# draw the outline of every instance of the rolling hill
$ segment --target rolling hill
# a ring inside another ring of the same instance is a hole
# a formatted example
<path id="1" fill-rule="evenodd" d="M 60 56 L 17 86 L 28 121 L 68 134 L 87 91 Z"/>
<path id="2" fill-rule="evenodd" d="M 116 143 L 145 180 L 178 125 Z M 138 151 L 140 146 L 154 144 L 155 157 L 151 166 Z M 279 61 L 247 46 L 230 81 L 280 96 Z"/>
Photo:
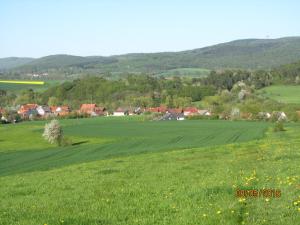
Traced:
<path id="1" fill-rule="evenodd" d="M 48 56 L 36 59 L 30 59 L 26 62 L 20 58 L 15 58 L 15 62 L 19 61 L 24 63 L 9 63 L 9 59 L 0 59 L 0 68 L 9 69 L 16 72 L 39 72 L 53 70 L 71 71 L 71 73 L 81 73 L 85 71 L 100 73 L 109 72 L 153 73 L 158 74 L 171 70 L 182 68 L 221 69 L 231 68 L 248 69 L 270 69 L 284 64 L 291 63 L 300 60 L 300 37 L 287 37 L 278 39 L 250 39 L 238 40 L 207 47 L 187 51 L 175 52 L 149 53 L 140 53 L 120 55 L 105 57 L 96 56 L 86 57 L 67 55 L 56 55 Z"/>
<path id="2" fill-rule="evenodd" d="M 35 59 L 31 58 L 23 58 L 13 57 L 10 57 L 6 58 L 0 58 L 0 70 L 4 70 L 9 69 L 23 65 L 24 65 L 33 61 Z"/>

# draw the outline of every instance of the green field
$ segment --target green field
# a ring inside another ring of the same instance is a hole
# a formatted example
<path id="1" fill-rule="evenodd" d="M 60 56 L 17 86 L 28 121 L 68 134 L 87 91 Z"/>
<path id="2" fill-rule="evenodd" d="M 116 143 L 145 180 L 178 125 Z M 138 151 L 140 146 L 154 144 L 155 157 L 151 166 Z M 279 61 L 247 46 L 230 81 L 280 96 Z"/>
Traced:
<path id="1" fill-rule="evenodd" d="M 169 70 L 165 72 L 158 74 L 159 76 L 168 77 L 172 77 L 176 76 L 183 77 L 205 77 L 209 75 L 210 71 L 211 70 L 200 68 L 177 68 L 179 69 L 175 69 Z"/>
<path id="2" fill-rule="evenodd" d="M 280 85 L 273 85 L 275 86 L 270 86 L 263 89 L 260 92 L 263 96 L 268 97 L 277 101 L 285 103 L 291 103 L 300 104 L 300 86 L 296 86 Z"/>
<path id="3" fill-rule="evenodd" d="M 0 127 L 0 224 L 48 224 L 173 224 L 298 224 L 300 213 L 299 209 L 300 199 L 299 179 L 300 143 L 300 124 L 289 124 L 284 132 L 275 133 L 271 132 L 269 123 L 235 121 L 144 121 L 142 117 L 130 118 L 103 118 L 72 120 L 62 120 L 65 136 L 72 140 L 74 146 L 64 147 L 55 147 L 47 143 L 41 138 L 44 122 L 31 122 Z M 269 188 L 279 189 L 283 192 L 281 198 L 238 199 L 235 195 L 236 188 L 252 189 Z"/>

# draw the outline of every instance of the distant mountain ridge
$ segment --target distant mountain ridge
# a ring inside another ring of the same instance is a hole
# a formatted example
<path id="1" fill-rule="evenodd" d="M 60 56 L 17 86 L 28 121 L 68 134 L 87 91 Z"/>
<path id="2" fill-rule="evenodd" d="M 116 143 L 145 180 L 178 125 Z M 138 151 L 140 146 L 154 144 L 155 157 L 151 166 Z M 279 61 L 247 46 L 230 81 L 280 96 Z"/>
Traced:
<path id="1" fill-rule="evenodd" d="M 34 58 L 30 58 L 12 57 L 9 57 L 5 58 L 0 58 L 0 70 L 3 69 L 9 69 L 24 65 L 33 61 L 34 60 L 35 60 Z"/>
<path id="2" fill-rule="evenodd" d="M 22 73 L 31 72 L 42 72 L 50 70 L 60 70 L 85 71 L 101 73 L 102 72 L 142 72 L 157 73 L 180 68 L 226 69 L 232 68 L 241 69 L 270 69 L 282 65 L 295 62 L 300 60 L 300 37 L 288 37 L 276 39 L 243 39 L 192 50 L 177 52 L 145 53 L 135 53 L 105 57 L 97 56 L 84 57 L 69 55 L 52 55 L 36 59 L 28 58 L 6 58 L 0 59 L 0 70 L 10 70 Z"/>

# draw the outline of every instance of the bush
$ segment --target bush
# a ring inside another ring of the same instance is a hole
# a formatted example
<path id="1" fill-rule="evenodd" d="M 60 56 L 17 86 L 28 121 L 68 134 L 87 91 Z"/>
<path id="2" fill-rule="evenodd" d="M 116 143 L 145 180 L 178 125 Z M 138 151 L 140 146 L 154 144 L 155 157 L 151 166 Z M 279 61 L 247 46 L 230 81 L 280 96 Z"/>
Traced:
<path id="1" fill-rule="evenodd" d="M 45 125 L 45 127 L 44 132 L 42 136 L 50 143 L 52 144 L 57 143 L 59 147 L 60 146 L 63 144 L 63 131 L 60 125 L 58 120 L 52 120 L 51 122 Z"/>
<path id="2" fill-rule="evenodd" d="M 284 125 L 283 122 L 276 122 L 273 130 L 275 132 L 285 131 Z"/>

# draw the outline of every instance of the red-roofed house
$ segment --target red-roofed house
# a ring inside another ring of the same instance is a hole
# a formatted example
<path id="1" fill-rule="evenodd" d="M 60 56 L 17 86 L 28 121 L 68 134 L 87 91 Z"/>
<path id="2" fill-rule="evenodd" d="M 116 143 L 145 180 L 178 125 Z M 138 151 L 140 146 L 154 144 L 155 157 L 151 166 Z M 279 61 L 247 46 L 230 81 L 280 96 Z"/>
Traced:
<path id="1" fill-rule="evenodd" d="M 18 114 L 22 116 L 22 117 L 26 117 L 32 115 L 37 115 L 37 109 L 38 105 L 36 104 L 24 104 L 26 105 L 22 105 L 18 111 Z"/>
<path id="2" fill-rule="evenodd" d="M 186 109 L 185 107 L 183 114 L 184 112 L 184 116 L 189 116 L 198 115 L 199 113 L 197 108 L 195 107 L 187 107 Z"/>
<path id="3" fill-rule="evenodd" d="M 4 109 L 0 107 L 0 114 L 2 114 L 6 111 Z"/>
<path id="4" fill-rule="evenodd" d="M 84 114 L 88 114 L 92 116 L 104 115 L 104 111 L 107 109 L 103 107 L 99 107 L 95 104 L 82 104 L 80 108 L 80 113 Z"/>
<path id="5" fill-rule="evenodd" d="M 146 109 L 147 112 L 158 113 L 165 113 L 167 111 L 167 107 L 163 106 L 158 106 L 160 107 L 151 107 Z"/>
<path id="6" fill-rule="evenodd" d="M 171 108 L 167 109 L 167 112 L 170 113 L 178 114 L 183 113 L 183 109 L 181 108 Z"/>

